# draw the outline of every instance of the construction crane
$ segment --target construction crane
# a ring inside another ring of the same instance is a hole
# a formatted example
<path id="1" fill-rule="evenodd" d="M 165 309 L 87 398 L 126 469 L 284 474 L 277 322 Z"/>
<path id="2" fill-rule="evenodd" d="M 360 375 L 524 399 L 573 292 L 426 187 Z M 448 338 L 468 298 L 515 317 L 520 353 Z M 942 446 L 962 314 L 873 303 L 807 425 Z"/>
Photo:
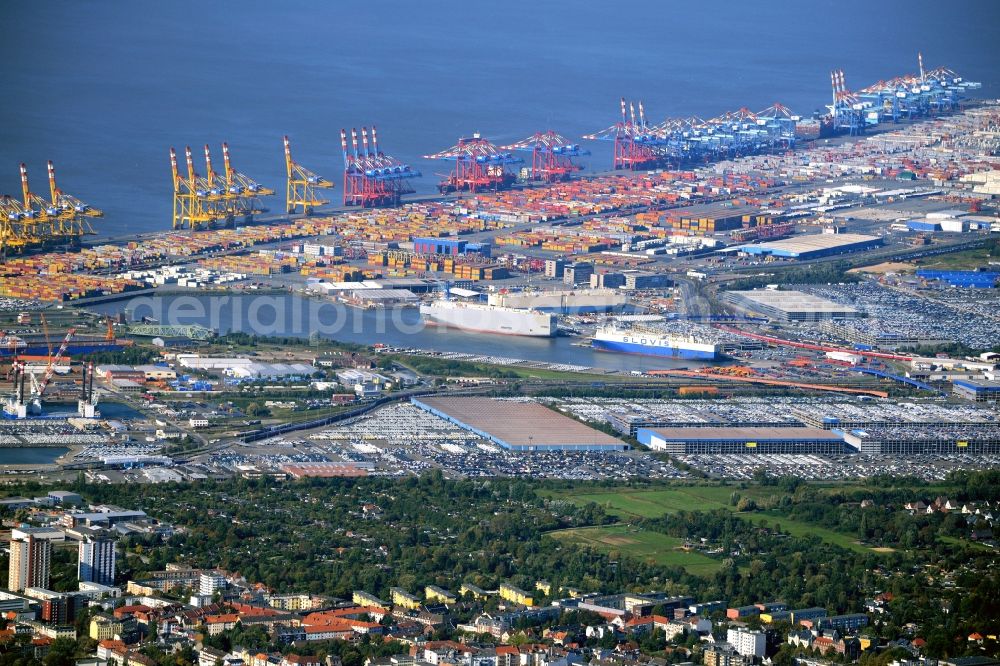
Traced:
<path id="1" fill-rule="evenodd" d="M 6 413 L 17 418 L 22 418 L 29 414 L 41 414 L 41 400 L 54 373 L 59 361 L 65 353 L 75 333 L 75 328 L 70 328 L 54 357 L 51 355 L 43 377 L 40 383 L 33 372 L 27 372 L 25 362 L 15 358 L 12 362 L 11 371 L 13 375 L 13 392 L 9 397 L 4 409 Z M 31 385 L 31 400 L 26 400 L 25 389 L 25 374 L 29 377 Z"/>
<path id="2" fill-rule="evenodd" d="M 556 132 L 550 130 L 545 132 L 539 132 L 521 141 L 501 147 L 502 150 L 515 151 L 529 151 L 532 155 L 530 169 L 527 173 L 527 180 L 551 183 L 561 181 L 569 180 L 572 174 L 584 168 L 574 162 L 574 158 L 590 154 L 590 151 L 583 149 Z"/>
<path id="3" fill-rule="evenodd" d="M 627 103 L 623 96 L 620 101 L 620 120 L 610 127 L 582 137 L 589 140 L 614 141 L 613 167 L 617 170 L 638 170 L 664 166 L 669 160 L 669 154 L 666 149 L 668 141 L 661 133 L 654 132 L 647 126 L 643 103 L 639 101 L 637 118 L 634 103 Z"/>
<path id="4" fill-rule="evenodd" d="M 454 162 L 453 170 L 439 184 L 439 192 L 444 193 L 459 191 L 475 192 L 485 190 L 500 190 L 510 186 L 516 179 L 509 167 L 513 165 L 523 163 L 523 159 L 499 148 L 476 132 L 471 138 L 461 138 L 455 146 L 431 155 L 424 155 L 425 159 L 447 160 Z"/>
<path id="5" fill-rule="evenodd" d="M 181 229 L 185 228 L 196 230 L 209 226 L 214 223 L 216 216 L 206 207 L 208 192 L 207 182 L 200 178 L 194 171 L 193 161 L 190 147 L 186 147 L 187 177 L 181 175 L 178 168 L 176 152 L 174 148 L 169 150 L 173 185 L 173 212 L 172 225 L 174 229 Z"/>
<path id="6" fill-rule="evenodd" d="M 42 326 L 44 338 L 46 342 L 47 353 L 50 358 L 52 354 L 52 346 L 50 338 L 50 334 L 47 320 L 44 313 L 40 313 L 40 319 Z"/>
<path id="7" fill-rule="evenodd" d="M 47 164 L 51 203 L 52 207 L 58 211 L 59 218 L 63 223 L 64 234 L 69 236 L 72 241 L 79 243 L 83 235 L 92 235 L 96 233 L 87 218 L 100 218 L 104 216 L 103 211 L 92 206 L 73 196 L 62 191 L 57 185 L 53 162 L 49 160 Z"/>
<path id="8" fill-rule="evenodd" d="M 287 174 L 286 197 L 286 211 L 290 214 L 294 214 L 300 207 L 303 215 L 310 215 L 319 207 L 329 203 L 328 199 L 321 198 L 319 190 L 335 188 L 334 183 L 318 175 L 294 161 L 291 154 L 290 141 L 287 135 L 283 138 Z"/>
<path id="9" fill-rule="evenodd" d="M 37 390 L 37 395 L 40 400 L 51 379 L 54 373 L 56 365 L 65 353 L 76 332 L 76 328 L 69 328 L 61 344 L 54 357 L 50 360 L 43 378 Z"/>
<path id="10" fill-rule="evenodd" d="M 367 127 L 360 128 L 363 143 L 359 151 L 358 134 L 356 129 L 351 129 L 352 149 L 348 150 L 346 129 L 341 129 L 341 141 L 345 167 L 343 199 L 344 205 L 367 207 L 399 205 L 402 195 L 414 192 L 408 181 L 421 176 L 419 171 L 380 150 L 375 126 L 371 127 L 371 144 L 369 144 Z"/>
<path id="11" fill-rule="evenodd" d="M 225 218 L 227 223 L 231 223 L 238 217 L 242 217 L 244 222 L 251 222 L 255 214 L 267 212 L 259 200 L 260 197 L 274 195 L 275 191 L 262 185 L 248 176 L 234 169 L 231 162 L 228 144 L 223 141 L 222 146 L 224 164 L 225 202 Z"/>

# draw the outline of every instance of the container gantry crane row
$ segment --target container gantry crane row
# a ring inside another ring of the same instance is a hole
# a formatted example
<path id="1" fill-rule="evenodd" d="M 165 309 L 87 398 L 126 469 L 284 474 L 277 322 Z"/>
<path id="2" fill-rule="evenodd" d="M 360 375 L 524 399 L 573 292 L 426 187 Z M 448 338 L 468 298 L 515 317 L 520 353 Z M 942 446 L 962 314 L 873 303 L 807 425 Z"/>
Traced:
<path id="1" fill-rule="evenodd" d="M 642 101 L 638 105 L 638 115 L 635 104 L 621 98 L 621 120 L 609 127 L 593 134 L 585 135 L 585 139 L 614 141 L 614 169 L 635 170 L 700 163 L 774 150 L 786 150 L 794 146 L 796 122 L 800 119 L 782 104 L 776 104 L 756 114 L 745 107 L 735 111 L 727 112 L 707 121 L 697 117 L 683 118 L 669 118 L 656 125 L 648 125 Z"/>
<path id="2" fill-rule="evenodd" d="M 63 192 L 56 186 L 53 162 L 48 161 L 50 196 L 49 201 L 31 191 L 28 176 L 27 167 L 23 162 L 19 166 L 22 196 L 20 200 L 6 195 L 0 198 L 0 253 L 5 254 L 10 250 L 19 251 L 31 246 L 39 246 L 51 243 L 65 243 L 78 244 L 82 236 L 95 233 L 86 218 L 103 216 L 102 212 Z"/>
<path id="3" fill-rule="evenodd" d="M 289 138 L 286 134 L 283 138 L 287 176 L 286 193 L 286 211 L 290 214 L 295 214 L 300 207 L 303 215 L 310 215 L 318 208 L 329 203 L 330 200 L 320 197 L 320 190 L 327 190 L 335 188 L 335 184 L 331 181 L 318 175 L 294 161 L 292 157 Z"/>
<path id="4" fill-rule="evenodd" d="M 476 132 L 471 138 L 461 138 L 455 146 L 431 155 L 424 155 L 425 159 L 447 160 L 454 162 L 454 169 L 439 184 L 439 190 L 443 193 L 462 191 L 474 193 L 478 191 L 504 189 L 515 183 L 516 177 L 508 168 L 513 165 L 523 163 L 523 159 L 499 148 Z"/>
<path id="5" fill-rule="evenodd" d="M 63 192 L 57 185 L 54 164 L 50 159 L 47 164 L 51 203 L 52 207 L 56 209 L 60 218 L 69 224 L 67 231 L 70 236 L 78 242 L 83 235 L 92 235 L 96 233 L 86 218 L 100 218 L 104 216 L 103 210 L 95 208 L 72 195 Z"/>
<path id="6" fill-rule="evenodd" d="M 531 164 L 526 180 L 552 183 L 570 179 L 572 174 L 584 168 L 574 162 L 574 158 L 589 155 L 590 151 L 584 149 L 554 131 L 550 130 L 545 132 L 539 132 L 521 141 L 500 148 L 501 150 L 512 151 L 527 151 L 532 153 Z"/>
<path id="7" fill-rule="evenodd" d="M 213 169 L 209 145 L 204 145 L 207 177 L 202 177 L 195 171 L 192 152 L 189 146 L 184 149 L 187 171 L 186 178 L 180 174 L 177 164 L 176 151 L 171 147 L 170 156 L 173 185 L 173 228 L 196 230 L 214 226 L 218 220 L 224 220 L 227 225 L 232 225 L 238 216 L 245 222 L 251 221 L 254 214 L 268 211 L 259 203 L 259 197 L 275 195 L 275 191 L 262 185 L 232 167 L 227 143 L 222 143 L 224 170 L 222 176 Z"/>
<path id="8" fill-rule="evenodd" d="M 642 170 L 666 165 L 669 158 L 666 148 L 667 142 L 664 137 L 650 130 L 646 123 L 644 107 L 641 100 L 638 105 L 638 121 L 636 118 L 635 105 L 622 97 L 620 101 L 620 120 L 610 127 L 582 137 L 589 140 L 614 141 L 613 166 L 615 170 Z"/>
<path id="9" fill-rule="evenodd" d="M 224 164 L 226 213 L 225 218 L 228 224 L 233 222 L 236 217 L 242 217 L 245 222 L 252 221 L 253 215 L 269 211 L 262 204 L 258 198 L 275 195 L 275 191 L 262 185 L 245 174 L 234 169 L 231 162 L 228 144 L 223 141 L 222 146 Z"/>
<path id="10" fill-rule="evenodd" d="M 187 177 L 181 175 L 178 167 L 176 151 L 173 147 L 169 150 L 173 185 L 173 228 L 197 230 L 201 228 L 210 226 L 215 221 L 215 217 L 206 207 L 208 192 L 208 185 L 194 171 L 190 147 L 186 147 Z"/>
<path id="11" fill-rule="evenodd" d="M 939 67 L 929 71 L 924 70 L 922 54 L 918 53 L 918 75 L 908 74 L 877 82 L 855 93 L 847 91 L 843 70 L 831 71 L 833 90 L 832 103 L 827 106 L 834 131 L 860 135 L 866 128 L 885 122 L 895 123 L 902 119 L 910 120 L 916 117 L 929 116 L 959 108 L 968 91 L 981 88 L 981 83 L 966 81 L 954 71 L 945 67 Z"/>
<path id="12" fill-rule="evenodd" d="M 346 128 L 341 130 L 341 143 L 345 166 L 343 200 L 344 205 L 367 207 L 399 204 L 402 195 L 414 192 L 409 180 L 420 177 L 421 173 L 410 166 L 383 152 L 379 147 L 376 128 L 372 125 L 370 145 L 366 126 L 361 128 L 362 146 L 359 151 L 358 134 L 356 128 L 351 130 L 351 151 L 348 148 Z"/>

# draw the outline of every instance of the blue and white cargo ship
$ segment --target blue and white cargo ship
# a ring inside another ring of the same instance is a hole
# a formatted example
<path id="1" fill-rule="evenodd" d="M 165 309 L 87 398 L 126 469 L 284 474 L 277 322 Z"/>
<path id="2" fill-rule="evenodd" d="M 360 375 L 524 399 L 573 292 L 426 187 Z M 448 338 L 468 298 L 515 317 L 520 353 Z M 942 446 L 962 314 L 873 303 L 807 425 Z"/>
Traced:
<path id="1" fill-rule="evenodd" d="M 720 344 L 700 336 L 680 334 L 640 327 L 623 328 L 612 324 L 599 328 L 592 340 L 592 347 L 599 350 L 623 353 L 629 353 L 685 359 L 706 360 L 714 360 L 720 355 Z"/>

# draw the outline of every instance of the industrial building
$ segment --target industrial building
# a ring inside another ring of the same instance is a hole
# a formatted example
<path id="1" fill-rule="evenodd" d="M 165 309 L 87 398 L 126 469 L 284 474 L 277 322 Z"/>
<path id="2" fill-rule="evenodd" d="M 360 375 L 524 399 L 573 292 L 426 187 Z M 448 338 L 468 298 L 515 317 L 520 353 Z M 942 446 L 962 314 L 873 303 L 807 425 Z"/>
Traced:
<path id="1" fill-rule="evenodd" d="M 773 427 L 769 428 L 735 427 L 704 427 L 700 428 L 638 428 L 637 440 L 652 449 L 674 455 L 695 454 L 732 454 L 737 453 L 760 454 L 840 454 L 846 451 L 843 438 L 835 432 L 815 428 L 799 427 Z"/>
<path id="2" fill-rule="evenodd" d="M 340 384 L 346 388 L 351 389 L 360 397 L 370 397 L 379 394 L 382 388 L 392 383 L 390 379 L 382 375 L 364 370 L 360 369 L 346 369 L 335 373 Z"/>
<path id="3" fill-rule="evenodd" d="M 624 271 L 624 283 L 623 288 L 627 290 L 661 289 L 673 286 L 673 279 L 669 276 L 665 274 L 634 270 Z"/>
<path id="4" fill-rule="evenodd" d="M 1000 428 L 994 426 L 910 427 L 877 427 L 854 430 L 844 433 L 844 441 L 855 451 L 865 455 L 968 454 L 1000 454 Z"/>
<path id="5" fill-rule="evenodd" d="M 435 255 L 453 255 L 476 254 L 489 258 L 491 251 L 491 246 L 487 243 L 473 243 L 463 239 L 422 237 L 413 239 L 413 251 L 418 254 Z"/>
<path id="6" fill-rule="evenodd" d="M 723 300 L 742 310 L 765 315 L 773 319 L 779 319 L 787 321 L 816 321 L 836 319 L 842 320 L 859 318 L 863 315 L 855 308 L 800 291 L 790 290 L 760 289 L 747 291 L 728 291 L 723 294 Z"/>
<path id="7" fill-rule="evenodd" d="M 923 429 L 938 428 L 958 428 L 971 427 L 988 428 L 997 426 L 996 414 L 992 410 L 965 405 L 918 402 L 895 403 L 887 400 L 876 402 L 820 402 L 789 404 L 785 408 L 789 415 L 805 425 L 825 429 L 849 430 L 894 427 Z"/>
<path id="8" fill-rule="evenodd" d="M 819 324 L 820 329 L 838 338 L 852 342 L 880 349 L 897 349 L 903 347 L 922 347 L 939 346 L 948 344 L 952 341 L 928 334 L 918 334 L 896 330 L 890 330 L 872 325 L 866 326 L 858 326 L 839 322 L 849 321 L 843 318 L 842 320 L 828 320 Z"/>
<path id="9" fill-rule="evenodd" d="M 593 288 L 619 288 L 625 286 L 625 277 L 622 273 L 612 272 L 593 273 L 590 277 L 590 286 Z"/>
<path id="10" fill-rule="evenodd" d="M 408 289 L 359 289 L 346 291 L 341 298 L 347 304 L 368 309 L 401 305 L 416 305 L 419 299 L 417 295 Z"/>
<path id="11" fill-rule="evenodd" d="M 589 284 L 591 277 L 594 273 L 594 268 L 592 264 L 583 262 L 578 262 L 564 266 L 563 279 L 564 283 L 568 285 L 583 284 Z"/>
<path id="12" fill-rule="evenodd" d="M 873 235 L 849 234 L 816 234 L 766 242 L 752 245 L 743 245 L 726 248 L 723 252 L 731 253 L 735 252 L 752 256 L 769 256 L 777 258 L 806 260 L 873 249 L 882 245 L 882 239 Z"/>
<path id="13" fill-rule="evenodd" d="M 303 363 L 272 363 L 250 362 L 252 363 L 235 365 L 225 371 L 227 376 L 243 380 L 299 380 L 310 377 L 315 369 L 310 365 Z"/>
<path id="14" fill-rule="evenodd" d="M 627 447 L 626 443 L 534 402 L 509 401 L 478 397 L 423 397 L 410 399 L 414 405 L 491 441 L 508 450 L 524 452 L 563 451 L 624 451 Z"/>
<path id="15" fill-rule="evenodd" d="M 737 422 L 728 422 L 717 415 L 701 411 L 697 405 L 682 405 L 683 414 L 670 413 L 660 414 L 641 414 L 614 412 L 608 412 L 606 417 L 609 423 L 616 431 L 631 437 L 636 437 L 639 429 L 662 428 L 699 428 L 709 426 L 723 427 L 729 425 L 763 428 L 770 427 L 795 426 L 801 425 L 784 414 L 775 413 L 770 410 L 753 411 L 751 420 L 741 419 Z"/>
<path id="16" fill-rule="evenodd" d="M 953 381 L 953 390 L 954 394 L 968 400 L 976 402 L 1000 402 L 1000 381 L 961 379 L 957 379 Z"/>
<path id="17" fill-rule="evenodd" d="M 564 270 L 567 262 L 563 259 L 546 259 L 544 266 L 544 273 L 547 278 L 562 278 L 564 274 Z"/>
<path id="18" fill-rule="evenodd" d="M 986 289 L 995 287 L 1000 279 L 1000 272 L 992 271 L 954 271 L 923 269 L 919 269 L 915 272 L 917 277 L 926 280 L 939 280 L 945 282 L 954 287 L 973 288 L 981 288 Z"/>

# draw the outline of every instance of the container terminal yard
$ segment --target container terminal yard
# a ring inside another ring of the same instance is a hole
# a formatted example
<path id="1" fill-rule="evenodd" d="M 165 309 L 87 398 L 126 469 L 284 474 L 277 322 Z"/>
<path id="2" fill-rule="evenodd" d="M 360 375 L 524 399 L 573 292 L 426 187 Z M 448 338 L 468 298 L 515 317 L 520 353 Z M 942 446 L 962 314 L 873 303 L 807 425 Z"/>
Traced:
<path id="1" fill-rule="evenodd" d="M 0 473 L 143 483 L 231 476 L 286 478 L 417 474 L 433 467 L 452 477 L 529 476 L 570 479 L 682 478 L 697 475 L 748 480 L 758 471 L 814 479 L 862 478 L 878 470 L 938 480 L 954 469 L 1000 466 L 1000 307 L 1000 204 L 1000 101 L 972 97 L 980 86 L 945 68 L 923 70 L 852 90 L 843 71 L 832 72 L 826 113 L 805 118 L 778 104 L 757 113 L 742 109 L 715 117 L 653 120 L 643 102 L 620 99 L 613 125 L 578 139 L 548 129 L 509 144 L 473 133 L 426 157 L 444 165 L 439 197 L 412 197 L 417 168 L 389 154 L 375 126 L 340 130 L 343 178 L 319 174 L 298 161 L 303 139 L 284 137 L 285 194 L 238 169 L 239 146 L 220 143 L 221 168 L 213 166 L 213 146 L 165 150 L 164 196 L 172 196 L 171 230 L 106 241 L 88 239 L 101 211 L 61 191 L 49 162 L 49 197 L 34 194 L 21 165 L 22 196 L 2 199 L 0 317 L 5 421 L 0 421 Z M 608 172 L 585 173 L 579 163 L 593 140 L 614 145 Z M 322 331 L 324 311 L 342 326 Z"/>

